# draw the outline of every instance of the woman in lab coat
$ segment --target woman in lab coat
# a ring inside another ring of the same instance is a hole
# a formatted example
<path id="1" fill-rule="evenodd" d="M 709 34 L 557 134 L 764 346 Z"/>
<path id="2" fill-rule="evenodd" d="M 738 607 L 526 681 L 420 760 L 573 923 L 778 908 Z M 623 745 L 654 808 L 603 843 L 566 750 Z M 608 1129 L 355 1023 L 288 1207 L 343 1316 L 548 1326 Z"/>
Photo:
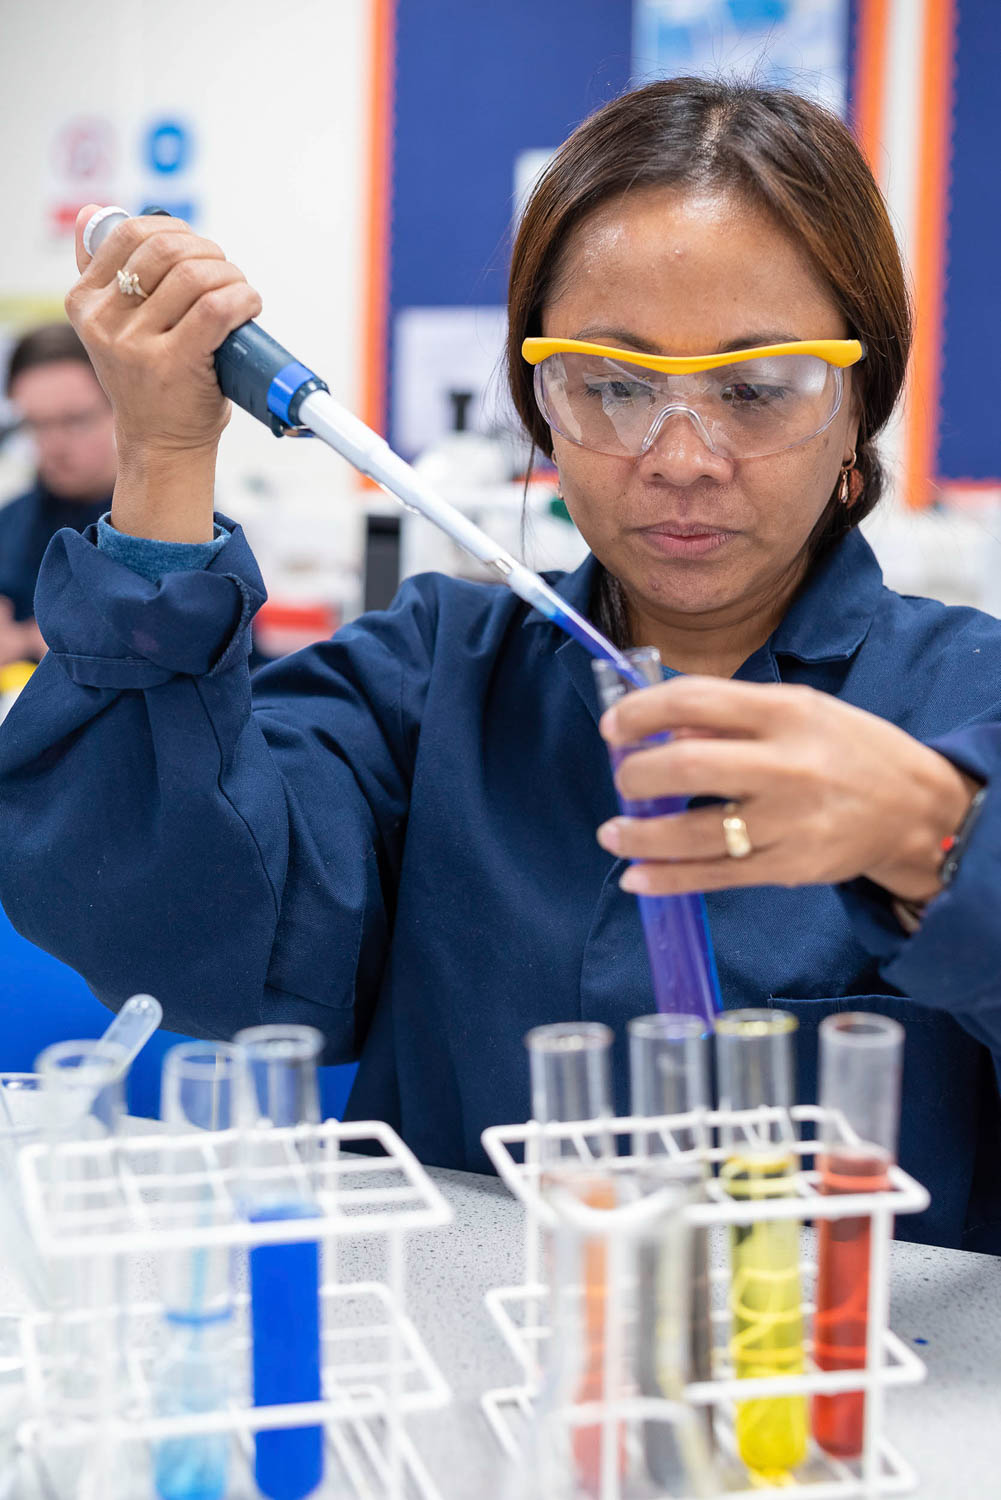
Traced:
<path id="1" fill-rule="evenodd" d="M 654 1007 L 634 893 L 706 890 L 725 1006 L 777 1004 L 800 1017 L 800 1092 L 812 1098 L 816 1023 L 836 1008 L 879 1009 L 908 1027 L 900 1160 L 932 1187 L 933 1208 L 900 1230 L 937 1243 L 1001 1250 L 996 1060 L 1001 1057 L 1001 803 L 1001 625 L 991 617 L 889 592 L 857 524 L 878 500 L 883 479 L 873 444 L 902 388 L 911 328 L 902 267 L 879 192 L 847 129 L 814 103 L 783 93 L 683 78 L 655 83 L 607 105 L 571 135 L 538 184 L 514 246 L 510 293 L 510 386 L 536 446 L 554 456 L 564 499 L 592 554 L 556 587 L 624 644 L 657 645 L 669 680 L 622 703 L 601 725 L 587 653 L 504 589 L 430 575 L 406 581 L 392 606 L 249 678 L 249 624 L 265 590 L 241 529 L 212 513 L 216 448 L 230 411 L 215 382 L 212 353 L 231 329 L 261 312 L 261 300 L 219 248 L 176 221 L 139 217 L 118 226 L 91 262 L 82 249 L 68 307 L 115 409 L 120 469 L 110 516 L 86 534 L 59 533 L 43 565 L 36 612 L 50 650 L 0 734 L 0 898 L 19 929 L 79 970 L 110 1006 L 137 989 L 156 993 L 176 1029 L 223 1037 L 254 1020 L 311 1022 L 326 1034 L 328 1062 L 361 1058 L 350 1115 L 388 1119 L 426 1162 L 482 1170 L 481 1129 L 528 1113 L 523 1033 L 537 1023 L 583 1017 L 615 1026 Z M 607 748 L 665 730 L 685 732 L 627 759 L 618 780 L 626 795 L 706 798 L 676 818 L 633 822 L 617 816 Z"/>

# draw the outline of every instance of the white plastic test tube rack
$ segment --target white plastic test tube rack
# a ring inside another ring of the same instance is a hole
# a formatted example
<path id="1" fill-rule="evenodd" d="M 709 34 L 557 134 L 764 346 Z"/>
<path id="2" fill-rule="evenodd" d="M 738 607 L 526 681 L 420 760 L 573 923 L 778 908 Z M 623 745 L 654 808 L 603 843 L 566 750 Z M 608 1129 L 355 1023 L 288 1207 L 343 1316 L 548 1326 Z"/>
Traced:
<path id="1" fill-rule="evenodd" d="M 440 1500 L 402 1422 L 408 1414 L 447 1405 L 452 1394 L 406 1312 L 404 1251 L 407 1234 L 449 1223 L 452 1211 L 419 1163 L 390 1127 L 380 1122 L 330 1122 L 262 1132 L 256 1150 L 256 1132 L 161 1133 L 24 1149 L 19 1164 L 26 1214 L 36 1247 L 53 1265 L 68 1259 L 143 1269 L 147 1292 L 159 1284 L 163 1257 L 230 1247 L 238 1266 L 243 1253 L 266 1243 L 314 1240 L 321 1242 L 323 1397 L 316 1403 L 255 1408 L 249 1390 L 249 1323 L 245 1276 L 237 1272 L 232 1338 L 225 1351 L 228 1368 L 243 1372 L 220 1410 L 168 1416 L 157 1414 L 156 1379 L 163 1338 L 163 1303 L 126 1295 L 124 1305 L 75 1309 L 76 1321 L 94 1320 L 96 1334 L 122 1351 L 100 1409 L 69 1414 L 59 1404 L 51 1352 L 56 1315 L 29 1314 L 19 1319 L 26 1409 L 16 1437 L 44 1492 L 60 1450 L 78 1451 L 99 1443 L 132 1466 L 138 1450 L 148 1459 L 159 1440 L 228 1432 L 237 1471 L 229 1493 L 253 1496 L 253 1434 L 258 1429 L 324 1424 L 326 1440 L 326 1480 L 317 1494 L 364 1500 Z M 242 1206 L 297 1175 L 316 1217 L 249 1223 Z M 367 1253 L 386 1266 L 385 1281 L 338 1281 L 338 1249 L 364 1236 Z M 100 1284 L 135 1285 L 135 1276 L 123 1275 Z"/>
<path id="2" fill-rule="evenodd" d="M 889 1252 L 895 1216 L 923 1211 L 930 1201 L 929 1192 L 899 1167 L 889 1169 L 887 1190 L 862 1194 L 822 1195 L 813 1158 L 820 1154 L 820 1126 L 828 1119 L 845 1145 L 858 1144 L 844 1121 L 815 1106 L 795 1106 L 788 1112 L 767 1106 L 751 1111 L 702 1111 L 684 1115 L 490 1127 L 483 1134 L 483 1145 L 502 1179 L 526 1208 L 525 1283 L 494 1289 L 486 1295 L 487 1308 L 525 1375 L 523 1384 L 484 1393 L 481 1404 L 501 1448 L 515 1458 L 530 1424 L 550 1331 L 542 1239 L 558 1222 L 542 1186 L 543 1173 L 554 1171 L 554 1155 L 562 1168 L 590 1163 L 594 1174 L 634 1174 L 638 1166 L 702 1161 L 708 1168 L 705 1200 L 683 1209 L 690 1226 L 715 1232 L 762 1220 L 871 1219 L 866 1362 L 858 1371 L 821 1372 L 812 1362 L 809 1333 L 816 1262 L 802 1258 L 805 1374 L 735 1379 L 729 1348 L 731 1331 L 727 1237 L 713 1238 L 713 1379 L 685 1386 L 688 1402 L 714 1406 L 716 1440 L 726 1452 L 731 1473 L 741 1471 L 733 1433 L 733 1403 L 756 1397 L 865 1390 L 865 1436 L 860 1459 L 841 1462 L 811 1445 L 807 1461 L 779 1487 L 766 1488 L 760 1475 L 744 1489 L 727 1484 L 727 1497 L 833 1500 L 901 1494 L 916 1488 L 917 1475 L 884 1435 L 885 1389 L 922 1381 L 926 1367 L 889 1328 Z M 721 1145 L 723 1130 L 752 1150 L 774 1142 L 774 1122 L 792 1119 L 788 1150 L 799 1158 L 792 1196 L 737 1202 L 714 1172 L 734 1151 Z M 652 1415 L 649 1397 L 623 1397 L 607 1404 L 622 1423 Z M 619 1479 L 613 1464 L 596 1500 L 619 1500 Z M 617 1209 L 606 1211 L 608 1241 L 615 1240 Z M 611 1144 L 610 1153 L 597 1159 L 592 1148 L 599 1139 Z M 682 1150 L 677 1139 L 690 1140 L 705 1142 L 698 1152 Z M 588 1421 L 601 1420 L 591 1402 Z"/>

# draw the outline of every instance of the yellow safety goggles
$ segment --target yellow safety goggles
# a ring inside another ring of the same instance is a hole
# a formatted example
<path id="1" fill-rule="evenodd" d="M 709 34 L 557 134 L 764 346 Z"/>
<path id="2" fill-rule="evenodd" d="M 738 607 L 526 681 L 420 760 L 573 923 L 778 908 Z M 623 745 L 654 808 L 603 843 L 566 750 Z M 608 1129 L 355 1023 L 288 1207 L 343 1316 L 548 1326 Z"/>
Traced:
<path id="1" fill-rule="evenodd" d="M 638 456 L 649 450 L 673 416 L 685 416 L 711 452 L 733 459 L 763 457 L 808 441 L 829 426 L 840 407 L 844 390 L 843 370 L 865 358 L 865 346 L 857 339 L 796 341 L 702 356 L 656 356 L 579 340 L 532 337 L 522 343 L 523 358 L 535 367 L 536 402 L 550 427 L 579 446 L 617 456 Z"/>

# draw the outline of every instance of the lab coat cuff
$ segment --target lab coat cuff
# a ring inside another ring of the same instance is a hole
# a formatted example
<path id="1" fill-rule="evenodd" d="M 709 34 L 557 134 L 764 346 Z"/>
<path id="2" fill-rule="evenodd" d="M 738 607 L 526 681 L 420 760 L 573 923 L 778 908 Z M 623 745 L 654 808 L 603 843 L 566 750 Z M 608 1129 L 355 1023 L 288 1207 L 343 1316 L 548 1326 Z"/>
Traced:
<path id="1" fill-rule="evenodd" d="M 240 528 L 220 515 L 216 522 L 231 533 L 205 567 L 169 572 L 154 582 L 97 547 L 97 525 L 80 534 L 67 529 L 55 534 L 45 554 L 36 593 L 36 613 L 42 633 L 54 656 L 73 680 L 87 686 L 148 688 L 159 685 L 175 675 L 218 675 L 247 657 L 250 647 L 250 621 L 267 596 L 259 569 Z"/>

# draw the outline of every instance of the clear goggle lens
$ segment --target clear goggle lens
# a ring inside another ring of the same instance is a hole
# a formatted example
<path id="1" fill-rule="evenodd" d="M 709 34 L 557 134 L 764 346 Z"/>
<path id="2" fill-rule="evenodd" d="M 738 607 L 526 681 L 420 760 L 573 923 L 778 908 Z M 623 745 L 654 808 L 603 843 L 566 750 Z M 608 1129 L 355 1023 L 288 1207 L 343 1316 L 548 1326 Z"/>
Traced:
<path id="1" fill-rule="evenodd" d="M 843 389 L 842 371 L 816 355 L 788 354 L 748 359 L 696 373 L 668 374 L 603 356 L 563 351 L 547 356 L 535 368 L 536 402 L 549 425 L 568 440 L 588 449 L 616 456 L 639 456 L 647 451 L 676 416 L 693 424 L 702 442 L 716 455 L 734 459 L 764 457 L 804 443 L 827 428 L 840 407 Z"/>

